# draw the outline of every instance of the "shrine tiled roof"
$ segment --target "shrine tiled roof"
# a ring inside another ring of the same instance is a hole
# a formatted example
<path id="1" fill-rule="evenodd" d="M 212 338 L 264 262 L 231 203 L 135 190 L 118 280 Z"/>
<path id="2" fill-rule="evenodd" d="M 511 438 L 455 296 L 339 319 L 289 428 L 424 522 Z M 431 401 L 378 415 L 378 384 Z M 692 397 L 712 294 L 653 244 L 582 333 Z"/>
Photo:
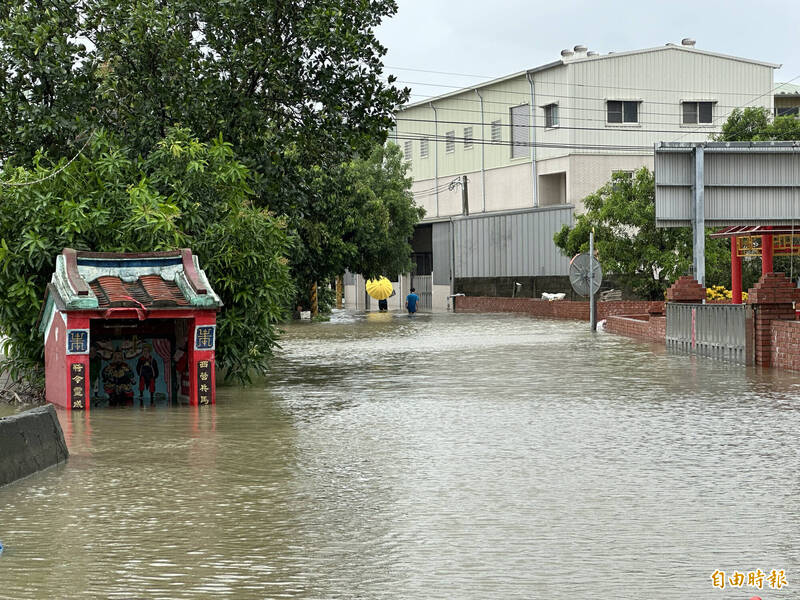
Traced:
<path id="1" fill-rule="evenodd" d="M 189 302 L 184 296 L 177 284 L 171 281 L 165 281 L 158 275 L 144 275 L 135 281 L 127 282 L 118 277 L 108 276 L 100 276 L 88 285 L 97 297 L 100 308 L 115 306 L 127 306 L 132 304 L 148 308 L 161 307 L 189 306 Z"/>
<path id="2" fill-rule="evenodd" d="M 213 290 L 197 259 L 189 249 L 163 252 L 141 253 L 104 253 L 86 252 L 64 249 L 56 259 L 55 271 L 47 288 L 46 299 L 42 314 L 56 310 L 105 310 L 119 308 L 132 308 L 149 312 L 161 310 L 190 309 L 208 309 L 215 310 L 222 306 L 221 300 Z"/>

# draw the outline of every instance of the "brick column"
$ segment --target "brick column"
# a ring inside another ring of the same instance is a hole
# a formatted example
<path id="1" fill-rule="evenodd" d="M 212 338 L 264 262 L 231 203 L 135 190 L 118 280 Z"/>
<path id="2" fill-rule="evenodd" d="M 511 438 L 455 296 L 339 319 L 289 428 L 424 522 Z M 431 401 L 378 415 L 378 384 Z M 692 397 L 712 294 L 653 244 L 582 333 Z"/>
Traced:
<path id="1" fill-rule="evenodd" d="M 701 285 L 691 276 L 681 276 L 666 292 L 667 301 L 678 303 L 702 303 L 706 296 L 706 289 Z"/>
<path id="2" fill-rule="evenodd" d="M 755 356 L 755 365 L 771 366 L 771 324 L 773 320 L 794 320 L 795 316 L 793 302 L 800 301 L 800 290 L 782 273 L 767 273 L 762 276 L 756 286 L 748 291 L 748 298 L 747 302 L 753 309 Z"/>

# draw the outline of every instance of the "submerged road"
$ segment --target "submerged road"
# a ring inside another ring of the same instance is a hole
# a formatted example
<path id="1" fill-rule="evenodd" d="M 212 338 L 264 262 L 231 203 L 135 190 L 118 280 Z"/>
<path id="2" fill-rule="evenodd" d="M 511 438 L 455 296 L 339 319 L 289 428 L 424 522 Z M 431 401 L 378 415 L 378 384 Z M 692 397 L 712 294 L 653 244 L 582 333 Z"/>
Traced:
<path id="1" fill-rule="evenodd" d="M 602 333 L 591 335 L 586 323 L 542 320 L 510 315 L 336 314 L 331 322 L 290 324 L 268 379 L 251 388 L 219 388 L 217 407 L 97 410 L 60 416 L 72 456 L 67 464 L 0 489 L 0 598 L 185 598 L 568 599 L 781 598 L 795 595 L 800 583 L 798 464 L 800 455 L 800 376 L 783 371 L 759 370 L 702 358 L 670 355 L 660 346 Z M 714 589 L 711 574 L 742 572 L 783 570 L 788 584 L 781 591 L 751 587 Z"/>

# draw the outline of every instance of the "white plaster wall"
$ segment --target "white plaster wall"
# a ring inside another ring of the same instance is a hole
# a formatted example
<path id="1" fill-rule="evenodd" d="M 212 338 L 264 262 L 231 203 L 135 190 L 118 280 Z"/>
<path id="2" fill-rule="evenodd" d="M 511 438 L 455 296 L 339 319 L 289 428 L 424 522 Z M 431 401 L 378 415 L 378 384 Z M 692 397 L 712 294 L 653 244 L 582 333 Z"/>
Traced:
<path id="1" fill-rule="evenodd" d="M 510 166 L 493 169 L 486 172 L 486 212 L 523 208 L 533 206 L 531 179 L 531 166 L 529 162 Z"/>
<path id="2" fill-rule="evenodd" d="M 455 187 L 452 191 L 446 188 L 438 193 L 438 202 L 435 193 L 431 191 L 437 187 L 436 179 L 426 179 L 413 182 L 411 190 L 414 195 L 415 203 L 425 209 L 425 218 L 434 218 L 442 216 L 452 216 L 462 214 L 462 194 L 460 185 Z M 484 205 L 482 176 L 480 171 L 465 173 L 468 179 L 468 197 L 470 213 L 482 212 Z M 457 178 L 460 182 L 461 176 L 440 177 L 438 182 L 440 186 L 445 186 Z"/>
<path id="3" fill-rule="evenodd" d="M 343 308 L 350 310 L 355 310 L 355 302 L 356 286 L 351 284 L 352 285 L 344 285 L 344 301 Z"/>
<path id="4" fill-rule="evenodd" d="M 451 289 L 449 285 L 438 285 L 434 284 L 432 287 L 432 312 L 446 312 L 448 309 L 448 297 Z"/>
<path id="5" fill-rule="evenodd" d="M 567 202 L 576 206 L 577 215 L 585 211 L 583 199 L 596 191 L 611 179 L 612 173 L 616 171 L 635 171 L 644 166 L 653 171 L 654 166 L 652 154 L 650 155 L 574 155 L 570 157 L 570 164 L 567 173 Z"/>

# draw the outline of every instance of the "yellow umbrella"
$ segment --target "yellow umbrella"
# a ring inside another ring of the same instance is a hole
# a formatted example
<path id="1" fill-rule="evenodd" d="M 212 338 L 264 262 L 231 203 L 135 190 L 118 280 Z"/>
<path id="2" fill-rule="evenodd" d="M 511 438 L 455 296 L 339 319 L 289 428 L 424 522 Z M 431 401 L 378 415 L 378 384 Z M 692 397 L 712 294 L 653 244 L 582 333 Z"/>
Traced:
<path id="1" fill-rule="evenodd" d="M 392 294 L 393 288 L 391 283 L 386 277 L 381 277 L 377 279 L 371 279 L 366 282 L 366 291 L 371 297 L 377 300 L 383 300 L 388 298 Z"/>

